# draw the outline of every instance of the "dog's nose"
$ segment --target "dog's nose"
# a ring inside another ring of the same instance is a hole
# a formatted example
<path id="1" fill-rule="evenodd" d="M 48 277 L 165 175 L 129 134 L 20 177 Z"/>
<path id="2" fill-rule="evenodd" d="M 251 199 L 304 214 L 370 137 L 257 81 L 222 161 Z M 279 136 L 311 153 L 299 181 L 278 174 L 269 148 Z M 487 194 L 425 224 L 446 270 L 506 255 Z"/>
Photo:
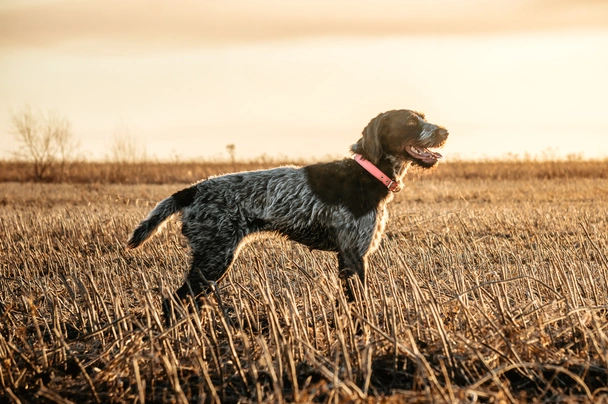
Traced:
<path id="1" fill-rule="evenodd" d="M 444 128 L 439 128 L 437 134 L 438 136 L 443 138 L 447 138 L 449 134 L 448 130 Z"/>

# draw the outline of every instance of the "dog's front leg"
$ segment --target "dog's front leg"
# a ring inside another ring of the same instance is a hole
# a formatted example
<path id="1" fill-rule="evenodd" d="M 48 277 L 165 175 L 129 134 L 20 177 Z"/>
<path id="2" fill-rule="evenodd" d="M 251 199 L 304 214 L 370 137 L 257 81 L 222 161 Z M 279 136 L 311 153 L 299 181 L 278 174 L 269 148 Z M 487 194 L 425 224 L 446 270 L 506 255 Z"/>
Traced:
<path id="1" fill-rule="evenodd" d="M 364 256 L 358 253 L 350 251 L 342 251 L 338 253 L 339 275 L 342 281 L 345 293 L 349 301 L 355 301 L 355 295 L 352 283 L 354 280 L 352 275 L 357 275 L 363 287 L 365 288 L 365 270 L 366 262 Z"/>

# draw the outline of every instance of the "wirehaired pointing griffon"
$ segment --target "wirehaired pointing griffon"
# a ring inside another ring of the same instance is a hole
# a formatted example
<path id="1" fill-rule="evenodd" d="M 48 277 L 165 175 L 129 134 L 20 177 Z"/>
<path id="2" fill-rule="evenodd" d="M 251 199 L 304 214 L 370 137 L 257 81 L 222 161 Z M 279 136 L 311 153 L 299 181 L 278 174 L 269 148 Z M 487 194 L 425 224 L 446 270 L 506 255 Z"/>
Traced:
<path id="1" fill-rule="evenodd" d="M 185 299 L 189 293 L 195 297 L 205 291 L 212 281 L 218 282 L 224 277 L 248 236 L 260 232 L 272 232 L 301 243 L 313 249 L 337 252 L 339 270 L 348 298 L 354 298 L 348 279 L 356 274 L 365 285 L 366 256 L 378 248 L 387 218 L 386 205 L 401 188 L 404 175 L 411 163 L 426 168 L 434 167 L 442 156 L 428 149 L 442 146 L 447 140 L 448 132 L 445 128 L 427 122 L 423 113 L 406 110 L 392 110 L 374 117 L 364 129 L 361 137 L 351 148 L 353 158 L 301 167 L 282 167 L 266 170 L 228 174 L 207 179 L 178 192 L 160 202 L 134 231 L 127 244 L 128 249 L 136 248 L 146 241 L 162 223 L 174 214 L 181 212 L 182 231 L 191 246 L 192 262 L 186 281 L 176 292 L 176 298 Z"/>

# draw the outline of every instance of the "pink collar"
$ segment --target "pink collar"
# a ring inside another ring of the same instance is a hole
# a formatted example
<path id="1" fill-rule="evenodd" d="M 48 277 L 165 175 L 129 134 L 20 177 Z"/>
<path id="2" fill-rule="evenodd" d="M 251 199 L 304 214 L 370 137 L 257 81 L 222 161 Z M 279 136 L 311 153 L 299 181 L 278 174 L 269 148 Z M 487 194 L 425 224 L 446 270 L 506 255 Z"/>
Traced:
<path id="1" fill-rule="evenodd" d="M 358 163 L 366 170 L 382 183 L 392 192 L 398 192 L 401 190 L 399 184 L 386 175 L 372 163 L 359 154 L 354 154 L 353 159 Z"/>

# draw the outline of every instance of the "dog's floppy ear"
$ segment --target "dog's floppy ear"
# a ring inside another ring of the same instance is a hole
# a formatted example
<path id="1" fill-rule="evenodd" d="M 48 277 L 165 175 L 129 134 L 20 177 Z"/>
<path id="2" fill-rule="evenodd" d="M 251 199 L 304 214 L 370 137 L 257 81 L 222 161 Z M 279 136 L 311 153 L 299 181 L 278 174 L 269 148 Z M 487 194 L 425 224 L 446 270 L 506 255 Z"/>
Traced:
<path id="1" fill-rule="evenodd" d="M 362 133 L 363 136 L 361 145 L 367 154 L 371 162 L 374 164 L 378 163 L 383 154 L 381 144 L 380 137 L 384 119 L 386 114 L 383 113 L 372 119 L 364 129 Z"/>

